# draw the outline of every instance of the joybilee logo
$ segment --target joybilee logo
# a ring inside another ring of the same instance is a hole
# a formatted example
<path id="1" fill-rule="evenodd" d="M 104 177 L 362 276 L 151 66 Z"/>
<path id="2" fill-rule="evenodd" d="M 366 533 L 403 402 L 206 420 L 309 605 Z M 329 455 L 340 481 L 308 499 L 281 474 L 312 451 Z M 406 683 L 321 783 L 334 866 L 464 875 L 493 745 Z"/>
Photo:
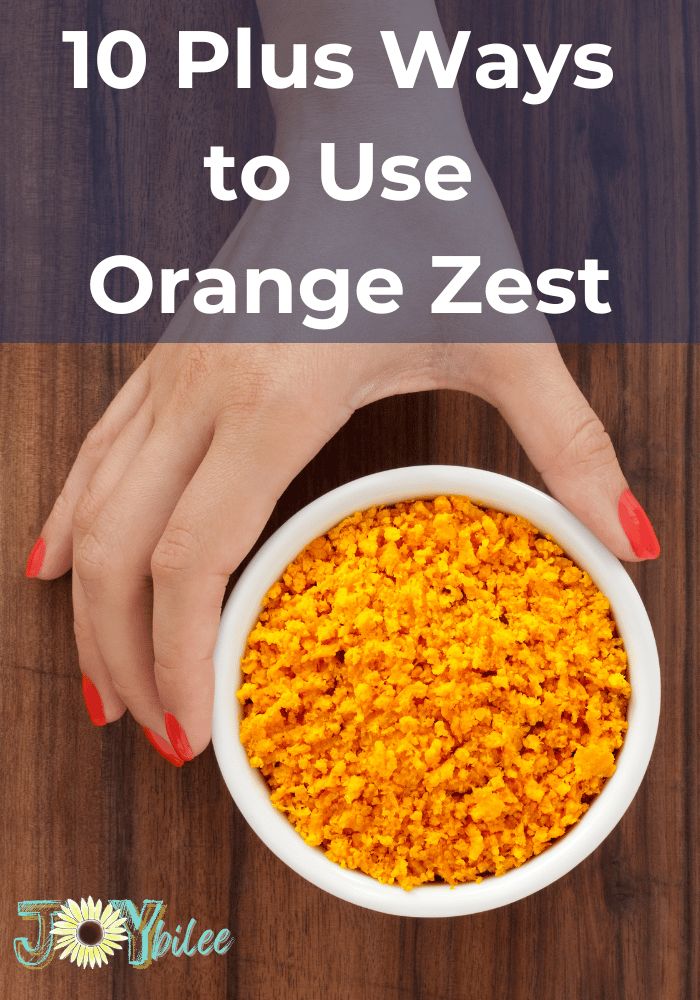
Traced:
<path id="1" fill-rule="evenodd" d="M 175 957 L 188 957 L 226 954 L 234 942 L 234 937 L 226 927 L 216 932 L 210 929 L 198 930 L 196 918 L 191 918 L 184 928 L 179 922 L 173 931 L 167 930 L 163 918 L 168 906 L 161 900 L 145 899 L 140 909 L 132 900 L 109 900 L 105 905 L 89 896 L 87 900 L 23 900 L 18 903 L 18 917 L 36 923 L 35 937 L 22 936 L 14 938 L 14 949 L 17 960 L 26 968 L 36 969 L 46 967 L 54 958 L 67 959 L 84 969 L 105 966 L 115 954 L 125 948 L 129 964 L 136 969 L 144 969 L 169 954 Z"/>

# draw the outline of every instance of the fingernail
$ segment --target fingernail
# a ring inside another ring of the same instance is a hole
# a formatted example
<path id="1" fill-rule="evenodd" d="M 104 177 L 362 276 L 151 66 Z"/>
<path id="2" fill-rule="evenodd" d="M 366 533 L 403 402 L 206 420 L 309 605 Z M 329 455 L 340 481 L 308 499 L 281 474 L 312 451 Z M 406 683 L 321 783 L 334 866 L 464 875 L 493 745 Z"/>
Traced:
<path id="1" fill-rule="evenodd" d="M 166 711 L 164 716 L 166 729 L 169 738 L 175 751 L 184 762 L 191 761 L 194 756 L 191 747 L 184 730 L 174 715 Z"/>
<path id="2" fill-rule="evenodd" d="M 44 560 L 46 549 L 46 542 L 41 536 L 35 543 L 30 552 L 27 559 L 25 572 L 26 578 L 33 578 L 37 577 L 41 569 Z"/>
<path id="3" fill-rule="evenodd" d="M 160 755 L 175 767 L 182 767 L 183 762 L 172 750 L 166 741 L 156 733 L 147 727 L 143 727 L 143 731 L 148 741 Z"/>
<path id="4" fill-rule="evenodd" d="M 618 506 L 618 511 L 621 524 L 629 540 L 635 555 L 642 559 L 656 559 L 660 553 L 660 545 L 650 520 L 639 502 L 628 488 L 621 495 Z"/>
<path id="5" fill-rule="evenodd" d="M 102 700 L 97 688 L 91 680 L 84 674 L 82 677 L 82 692 L 88 714 L 93 724 L 97 726 L 105 726 L 106 720 Z"/>

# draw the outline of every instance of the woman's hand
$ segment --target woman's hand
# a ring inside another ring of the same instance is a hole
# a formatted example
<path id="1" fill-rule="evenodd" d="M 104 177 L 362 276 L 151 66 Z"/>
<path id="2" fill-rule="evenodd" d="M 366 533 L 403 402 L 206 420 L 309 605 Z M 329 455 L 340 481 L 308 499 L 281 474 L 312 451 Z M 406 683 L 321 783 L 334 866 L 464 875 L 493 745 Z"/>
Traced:
<path id="1" fill-rule="evenodd" d="M 177 766 L 203 750 L 209 742 L 213 684 L 212 659 L 222 600 L 228 578 L 251 548 L 286 485 L 359 406 L 386 395 L 440 387 L 474 391 L 496 405 L 506 417 L 551 490 L 623 559 L 654 558 L 659 547 L 640 507 L 633 508 L 609 438 L 571 378 L 554 345 L 203 345 L 161 344 L 135 372 L 86 439 L 41 534 L 42 542 L 30 560 L 28 574 L 48 581 L 72 568 L 75 631 L 87 705 L 96 724 L 116 720 L 127 707 L 159 750 Z"/>

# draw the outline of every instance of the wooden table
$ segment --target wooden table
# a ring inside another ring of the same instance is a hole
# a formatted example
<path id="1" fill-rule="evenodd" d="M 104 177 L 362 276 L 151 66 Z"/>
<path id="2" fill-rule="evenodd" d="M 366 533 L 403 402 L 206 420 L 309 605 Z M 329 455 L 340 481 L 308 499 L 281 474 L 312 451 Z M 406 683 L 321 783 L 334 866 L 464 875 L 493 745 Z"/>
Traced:
<path id="1" fill-rule="evenodd" d="M 130 718 L 96 731 L 84 715 L 71 632 L 69 579 L 43 586 L 22 577 L 25 556 L 86 432 L 147 349 L 143 347 L 26 345 L 0 347 L 2 646 L 0 813 L 2 921 L 0 995 L 13 1000 L 180 997 L 306 1000 L 690 1000 L 698 990 L 698 676 L 698 352 L 680 344 L 567 347 L 564 356 L 612 435 L 628 477 L 649 511 L 664 546 L 660 562 L 631 568 L 656 630 L 663 670 L 663 708 L 656 750 L 642 789 L 624 819 L 599 850 L 570 875 L 533 898 L 482 916 L 435 921 L 386 917 L 335 900 L 296 877 L 257 840 L 234 808 L 210 751 L 179 772 L 157 758 Z M 269 145 L 272 124 L 262 95 L 226 93 L 209 81 L 162 112 L 163 93 L 174 86 L 174 60 L 156 55 L 159 43 L 173 56 L 177 28 L 192 25 L 191 4 L 90 3 L 100 30 L 129 26 L 150 43 L 153 82 L 125 97 L 99 89 L 71 92 L 69 62 L 56 50 L 61 28 L 86 24 L 86 3 L 40 4 L 36 19 L 25 4 L 9 4 L 7 35 L 16 30 L 17 46 L 7 48 L 14 132 L 3 167 L 3 224 L 10 252 L 0 286 L 3 335 L 32 339 L 57 330 L 152 341 L 162 319 L 147 311 L 122 322 L 90 306 L 84 285 L 91 266 L 119 246 L 162 267 L 178 261 L 205 264 L 235 220 L 238 207 L 214 209 L 194 166 L 211 143 L 224 141 L 244 157 Z M 664 323 L 685 338 L 696 321 L 697 133 L 691 126 L 697 79 L 697 11 L 692 3 L 583 5 L 568 1 L 550 5 L 441 3 L 448 30 L 472 25 L 482 41 L 545 38 L 613 41 L 623 73 L 617 92 L 581 101 L 572 91 L 534 115 L 503 93 L 480 105 L 471 89 L 473 129 L 533 271 L 594 249 L 617 267 L 617 306 L 606 335 L 655 335 Z M 280 499 L 270 529 L 318 494 L 350 478 L 390 466 L 427 462 L 468 463 L 539 482 L 504 423 L 486 404 L 454 393 L 391 399 L 358 412 Z M 17 916 L 18 900 L 88 896 L 165 900 L 171 920 L 233 930 L 237 940 L 226 957 L 167 959 L 139 972 L 118 955 L 103 972 L 81 972 L 59 960 L 34 973 L 19 967 L 11 940 L 27 930 Z M 249 3 L 198 4 L 197 24 L 229 35 L 253 16 Z M 518 148 L 523 174 L 499 154 L 503 144 Z M 542 155 L 556 166 L 542 172 Z M 176 137 L 179 157 L 167 156 Z"/>
<path id="2" fill-rule="evenodd" d="M 0 394 L 4 426 L 2 544 L 2 820 L 3 995 L 21 1000 L 47 995 L 95 998 L 93 977 L 57 961 L 31 975 L 13 961 L 10 938 L 24 932 L 15 914 L 17 900 L 82 896 L 165 900 L 178 921 L 195 915 L 202 926 L 229 926 L 238 939 L 226 958 L 173 959 L 139 973 L 117 958 L 100 974 L 100 996 L 126 998 L 183 996 L 305 1000 L 550 998 L 690 999 L 697 978 L 698 832 L 696 737 L 698 731 L 697 550 L 697 383 L 700 373 L 697 351 L 662 345 L 568 351 L 574 370 L 610 429 L 633 483 L 639 482 L 665 549 L 660 563 L 632 568 L 656 629 L 663 669 L 663 709 L 656 751 L 642 790 L 622 822 L 599 850 L 568 877 L 538 895 L 498 912 L 452 920 L 400 919 L 367 912 L 331 898 L 294 875 L 257 840 L 233 806 L 210 751 L 179 772 L 155 756 L 130 718 L 96 731 L 84 714 L 72 641 L 69 580 L 41 586 L 22 579 L 23 557 L 88 425 L 143 350 L 99 347 L 6 347 L 0 351 Z M 441 393 L 386 401 L 359 412 L 294 483 L 280 502 L 271 527 L 320 493 L 352 477 L 394 465 L 429 462 L 468 463 L 538 482 L 505 426 L 485 405 L 466 397 Z M 629 386 L 630 405 L 623 410 L 613 386 Z"/>

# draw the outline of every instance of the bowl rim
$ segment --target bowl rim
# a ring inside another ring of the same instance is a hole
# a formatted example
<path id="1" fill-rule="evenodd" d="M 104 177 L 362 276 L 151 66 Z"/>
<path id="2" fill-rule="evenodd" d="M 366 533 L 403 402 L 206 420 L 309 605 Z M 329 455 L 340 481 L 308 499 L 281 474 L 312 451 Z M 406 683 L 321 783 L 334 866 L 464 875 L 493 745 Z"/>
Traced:
<path id="1" fill-rule="evenodd" d="M 573 869 L 600 845 L 625 814 L 644 777 L 654 745 L 660 712 L 660 675 L 658 654 L 651 624 L 640 596 L 621 562 L 563 505 L 536 488 L 495 472 L 461 466 L 419 465 L 385 470 L 345 483 L 306 505 L 277 529 L 252 558 L 232 590 L 222 614 L 214 656 L 215 684 L 212 733 L 216 759 L 232 798 L 253 830 L 278 858 L 311 883 L 348 902 L 388 914 L 416 917 L 441 917 L 467 915 L 510 904 L 546 887 Z M 477 504 L 521 515 L 555 539 L 577 564 L 586 570 L 609 601 L 627 653 L 632 691 L 628 713 L 628 730 L 618 755 L 616 771 L 580 820 L 544 852 L 500 876 L 488 876 L 482 882 L 457 885 L 423 885 L 408 891 L 394 885 L 384 885 L 361 872 L 344 869 L 302 839 L 287 819 L 272 805 L 264 779 L 251 765 L 238 736 L 241 707 L 234 695 L 240 684 L 240 659 L 266 592 L 305 545 L 356 511 L 406 500 L 425 499 L 447 494 L 467 496 Z"/>

